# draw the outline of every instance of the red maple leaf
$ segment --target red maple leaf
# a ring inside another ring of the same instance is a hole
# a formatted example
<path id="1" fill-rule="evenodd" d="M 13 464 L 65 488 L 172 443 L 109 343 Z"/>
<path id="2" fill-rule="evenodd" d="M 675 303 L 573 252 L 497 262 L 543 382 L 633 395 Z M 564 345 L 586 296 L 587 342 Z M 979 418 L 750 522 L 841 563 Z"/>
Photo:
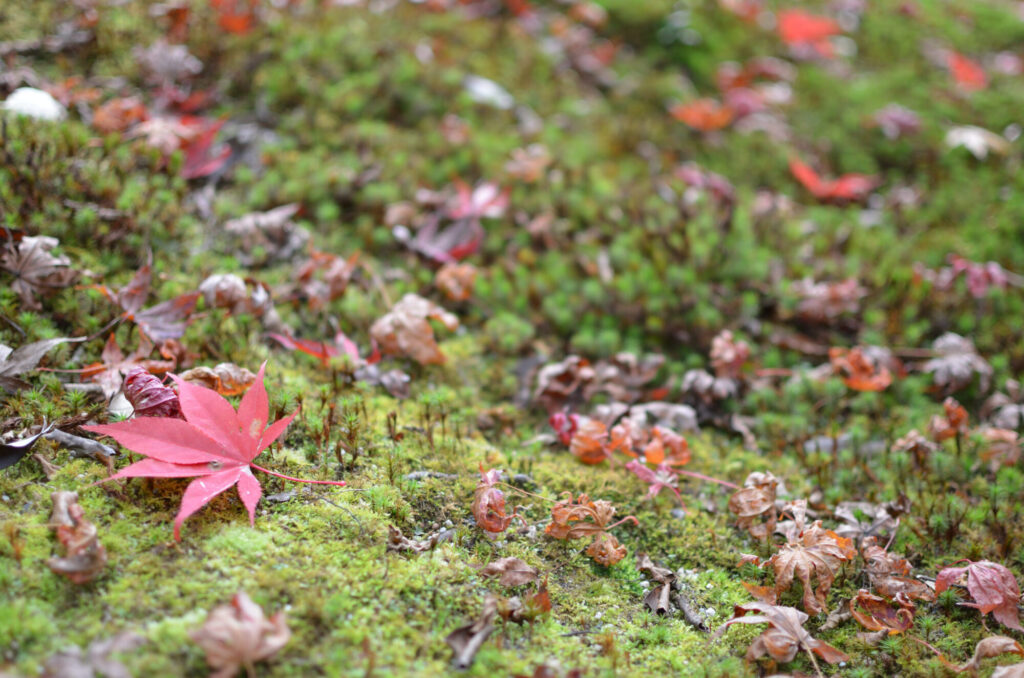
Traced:
<path id="1" fill-rule="evenodd" d="M 261 485 L 251 471 L 256 470 L 292 481 L 343 486 L 345 482 L 305 480 L 289 477 L 252 464 L 253 460 L 281 436 L 297 412 L 268 426 L 269 400 L 263 381 L 266 363 L 259 370 L 255 383 L 243 397 L 236 411 L 227 400 L 212 390 L 191 384 L 171 374 L 178 386 L 180 409 L 185 418 L 145 417 L 112 424 L 82 427 L 88 431 L 109 436 L 125 447 L 148 458 L 134 463 L 107 479 L 140 477 L 177 478 L 196 477 L 185 490 L 174 524 L 174 539 L 180 541 L 180 527 L 185 520 L 217 495 L 237 484 L 239 496 L 249 513 L 250 523 L 254 525 L 256 506 L 262 494 Z"/>
<path id="2" fill-rule="evenodd" d="M 225 120 L 211 121 L 205 118 L 190 116 L 182 116 L 178 121 L 183 125 L 200 130 L 182 142 L 181 147 L 184 153 L 184 160 L 181 170 L 182 176 L 186 179 L 195 179 L 205 177 L 215 173 L 225 165 L 232 152 L 230 147 L 226 145 L 221 146 L 217 153 L 213 153 L 213 143 Z"/>
<path id="3" fill-rule="evenodd" d="M 961 54 L 951 50 L 947 56 L 947 64 L 951 74 L 958 85 L 966 91 L 976 91 L 984 89 L 987 85 L 987 76 L 983 68 L 975 62 Z"/>
<path id="4" fill-rule="evenodd" d="M 784 42 L 790 45 L 811 45 L 822 57 L 831 57 L 833 53 L 832 47 L 828 40 L 831 36 L 841 34 L 842 30 L 837 22 L 829 18 L 811 14 L 798 10 L 787 10 L 779 12 L 777 26 L 779 35 Z"/>
<path id="5" fill-rule="evenodd" d="M 269 338 L 274 339 L 286 348 L 308 354 L 318 359 L 324 367 L 328 366 L 331 360 L 343 354 L 349 356 L 356 365 L 361 361 L 357 345 L 342 332 L 337 332 L 333 343 L 293 337 L 277 333 L 268 334 Z M 379 361 L 379 354 L 375 351 L 367 361 L 371 364 Z"/>
<path id="6" fill-rule="evenodd" d="M 877 177 L 861 174 L 845 174 L 836 179 L 828 180 L 824 179 L 809 166 L 794 158 L 790 160 L 789 167 L 794 178 L 818 199 L 824 202 L 835 202 L 858 201 L 863 200 L 878 184 Z"/>

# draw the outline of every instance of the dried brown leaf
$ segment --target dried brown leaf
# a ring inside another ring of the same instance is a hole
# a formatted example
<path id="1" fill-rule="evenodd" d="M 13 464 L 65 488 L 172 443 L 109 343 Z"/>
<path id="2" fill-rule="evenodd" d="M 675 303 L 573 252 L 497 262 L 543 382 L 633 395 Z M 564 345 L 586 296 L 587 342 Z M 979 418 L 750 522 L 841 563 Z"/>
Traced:
<path id="1" fill-rule="evenodd" d="M 207 662 L 215 671 L 210 678 L 228 678 L 236 675 L 243 666 L 252 674 L 254 664 L 272 657 L 286 645 L 291 636 L 283 610 L 277 612 L 268 619 L 259 605 L 252 601 L 246 593 L 239 591 L 228 605 L 219 605 L 210 612 L 201 628 L 190 633 L 190 637 L 205 651 Z"/>
<path id="2" fill-rule="evenodd" d="M 459 324 L 458 318 L 433 302 L 414 294 L 406 294 L 387 314 L 377 320 L 372 326 L 370 332 L 372 339 L 377 342 L 382 352 L 387 355 L 397 355 L 410 357 L 421 364 L 440 364 L 446 360 L 436 342 L 433 329 L 428 321 L 432 319 L 439 321 L 450 330 L 456 329 Z"/>

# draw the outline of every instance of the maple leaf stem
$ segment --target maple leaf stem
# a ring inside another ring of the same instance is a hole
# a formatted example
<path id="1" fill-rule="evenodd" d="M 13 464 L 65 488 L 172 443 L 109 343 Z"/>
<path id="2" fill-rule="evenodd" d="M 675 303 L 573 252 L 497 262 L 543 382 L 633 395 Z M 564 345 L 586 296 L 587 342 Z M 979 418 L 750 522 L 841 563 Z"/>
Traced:
<path id="1" fill-rule="evenodd" d="M 333 485 L 342 487 L 346 486 L 346 481 L 328 481 L 304 479 L 297 478 L 278 473 L 251 463 L 250 462 L 250 467 L 256 470 L 284 479 L 300 483 Z"/>
<path id="2" fill-rule="evenodd" d="M 715 483 L 734 489 L 739 489 L 739 486 L 733 483 L 708 476 L 695 472 L 679 469 L 681 470 L 676 471 L 680 474 L 696 478 L 702 480 Z"/>
<path id="3" fill-rule="evenodd" d="M 805 651 L 810 659 L 815 671 L 818 678 L 824 678 L 824 677 L 817 662 L 811 649 L 805 647 Z"/>

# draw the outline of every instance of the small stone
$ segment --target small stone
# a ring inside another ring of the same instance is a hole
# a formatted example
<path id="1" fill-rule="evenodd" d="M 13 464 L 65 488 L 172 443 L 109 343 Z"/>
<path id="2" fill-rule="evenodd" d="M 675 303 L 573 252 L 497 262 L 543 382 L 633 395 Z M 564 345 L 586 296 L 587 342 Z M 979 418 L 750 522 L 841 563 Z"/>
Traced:
<path id="1" fill-rule="evenodd" d="M 454 523 L 449 519 L 444 521 L 444 526 L 449 529 L 454 527 Z"/>
<path id="2" fill-rule="evenodd" d="M 66 117 L 66 109 L 54 97 L 45 91 L 29 87 L 21 87 L 12 92 L 3 103 L 3 110 L 41 120 L 57 121 Z"/>

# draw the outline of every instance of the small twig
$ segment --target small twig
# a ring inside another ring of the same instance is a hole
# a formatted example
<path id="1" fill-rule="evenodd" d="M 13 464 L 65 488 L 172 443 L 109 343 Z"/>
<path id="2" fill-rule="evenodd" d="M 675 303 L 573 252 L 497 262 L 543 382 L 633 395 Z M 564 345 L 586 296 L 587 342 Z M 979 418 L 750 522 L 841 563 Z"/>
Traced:
<path id="1" fill-rule="evenodd" d="M 688 600 L 681 592 L 677 592 L 672 601 L 682 613 L 684 620 L 696 629 L 703 632 L 709 632 L 709 629 L 702 618 L 693 610 Z"/>
<path id="2" fill-rule="evenodd" d="M 117 452 L 111 447 L 93 440 L 54 429 L 43 436 L 70 450 L 73 456 L 86 456 L 101 461 L 115 457 Z"/>

